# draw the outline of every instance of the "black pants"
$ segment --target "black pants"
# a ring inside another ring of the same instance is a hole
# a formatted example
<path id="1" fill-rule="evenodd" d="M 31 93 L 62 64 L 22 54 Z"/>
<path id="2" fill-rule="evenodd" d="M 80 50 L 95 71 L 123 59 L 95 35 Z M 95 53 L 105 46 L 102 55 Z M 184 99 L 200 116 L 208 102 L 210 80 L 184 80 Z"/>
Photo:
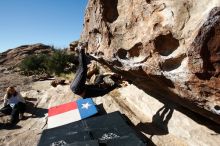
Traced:
<path id="1" fill-rule="evenodd" d="M 19 120 L 19 113 L 23 114 L 24 113 L 26 108 L 26 104 L 21 102 L 17 103 L 13 108 L 9 105 L 7 105 L 1 109 L 0 108 L 0 112 L 2 112 L 2 113 L 7 115 L 11 115 L 11 118 L 10 123 L 12 124 L 16 124 Z"/>
<path id="2" fill-rule="evenodd" d="M 87 67 L 86 58 L 84 50 L 80 50 L 79 55 L 79 66 L 76 72 L 75 77 L 70 86 L 71 90 L 76 94 L 78 94 L 78 95 L 83 93 L 85 90 L 85 84 L 87 76 Z"/>
<path id="3" fill-rule="evenodd" d="M 100 86 L 92 85 L 86 85 L 87 71 L 87 67 L 86 56 L 84 50 L 81 50 L 79 53 L 79 66 L 76 72 L 75 77 L 70 86 L 70 87 L 73 92 L 74 93 L 78 95 L 82 94 L 83 92 L 85 93 L 84 96 L 87 97 L 93 97 L 102 96 L 108 92 L 115 88 L 116 87 L 102 88 L 98 87 Z"/>

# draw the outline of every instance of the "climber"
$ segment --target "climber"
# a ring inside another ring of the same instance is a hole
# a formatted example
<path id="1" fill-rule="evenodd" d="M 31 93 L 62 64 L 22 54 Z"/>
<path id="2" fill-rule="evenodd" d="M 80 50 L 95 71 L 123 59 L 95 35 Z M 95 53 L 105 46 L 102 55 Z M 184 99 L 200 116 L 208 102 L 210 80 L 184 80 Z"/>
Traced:
<path id="1" fill-rule="evenodd" d="M 80 96 L 85 98 L 86 97 L 92 97 L 101 96 L 109 92 L 114 89 L 117 85 L 115 83 L 114 85 L 103 88 L 99 86 L 93 85 L 88 85 L 84 83 L 86 83 L 87 73 L 87 59 L 88 59 L 85 53 L 85 48 L 87 48 L 88 43 L 79 43 L 78 47 L 75 48 L 76 50 L 79 54 L 79 66 L 76 72 L 75 77 L 70 86 L 72 92 Z M 103 78 L 103 76 L 101 75 L 98 80 L 100 80 L 96 83 L 101 83 L 101 81 Z"/>
<path id="2" fill-rule="evenodd" d="M 7 88 L 6 93 L 4 97 L 3 109 L 2 107 L 0 110 L 0 116 L 9 115 L 11 115 L 10 123 L 7 124 L 12 125 L 10 126 L 16 125 L 19 120 L 20 119 L 18 118 L 23 119 L 23 115 L 25 111 L 26 107 L 26 104 L 24 99 L 18 91 L 17 92 L 13 86 L 11 86 Z"/>

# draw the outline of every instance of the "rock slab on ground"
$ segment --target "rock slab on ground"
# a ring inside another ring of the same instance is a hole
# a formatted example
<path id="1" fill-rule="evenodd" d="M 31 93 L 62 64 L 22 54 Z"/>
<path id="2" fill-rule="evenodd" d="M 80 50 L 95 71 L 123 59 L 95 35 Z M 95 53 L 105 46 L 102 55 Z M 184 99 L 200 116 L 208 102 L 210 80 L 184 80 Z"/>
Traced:
<path id="1" fill-rule="evenodd" d="M 187 109 L 176 104 L 172 102 L 163 103 L 139 89 L 136 86 L 128 84 L 127 86 L 116 90 L 114 90 L 107 95 L 100 97 L 94 98 L 95 103 L 102 106 L 104 110 L 108 113 L 119 111 L 124 114 L 130 119 L 133 124 L 135 129 L 142 132 L 148 139 L 148 145 L 167 146 L 218 146 L 220 142 L 220 129 L 219 125 L 210 120 L 208 120 L 198 114 L 196 114 Z"/>
<path id="2" fill-rule="evenodd" d="M 180 112 L 179 107 L 171 103 L 165 104 L 160 102 L 133 85 L 128 84 L 126 87 L 122 87 L 114 90 L 105 96 L 93 98 L 98 107 L 103 107 L 105 112 L 110 113 L 115 111 L 119 111 L 127 116 L 131 121 L 136 129 L 142 132 L 146 137 L 150 146 L 154 144 L 158 146 L 207 146 L 218 146 L 220 142 L 220 137 L 219 136 L 220 130 L 215 123 L 209 122 L 206 123 L 207 119 L 203 120 L 199 115 L 190 115 L 191 111 L 185 110 L 190 114 L 184 114 Z M 29 107 L 25 115 L 26 118 L 18 123 L 16 129 L 5 129 L 1 124 L 0 127 L 1 132 L 0 135 L 0 145 L 5 146 L 24 146 L 37 145 L 43 130 L 47 128 L 47 109 L 50 107 L 73 101 L 77 99 L 70 90 L 69 85 L 60 86 L 59 84 L 56 88 L 50 86 L 50 81 L 39 81 L 31 84 L 30 85 L 33 89 L 20 93 L 25 97 Z M 131 93 L 128 91 L 134 91 Z"/>

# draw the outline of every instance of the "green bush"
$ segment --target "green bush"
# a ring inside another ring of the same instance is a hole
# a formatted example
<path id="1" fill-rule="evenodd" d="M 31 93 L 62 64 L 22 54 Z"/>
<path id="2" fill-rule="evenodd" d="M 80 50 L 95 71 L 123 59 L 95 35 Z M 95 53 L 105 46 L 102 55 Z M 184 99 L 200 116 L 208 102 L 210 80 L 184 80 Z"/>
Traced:
<path id="1" fill-rule="evenodd" d="M 65 68 L 69 67 L 68 66 L 68 64 L 67 57 L 68 55 L 63 51 L 57 50 L 59 51 L 55 51 L 52 56 L 51 56 L 47 62 L 47 66 L 46 64 L 47 70 L 51 73 L 56 73 L 54 74 L 59 75 L 64 72 L 65 72 Z"/>
<path id="2" fill-rule="evenodd" d="M 44 64 L 46 61 L 46 55 L 44 54 L 40 54 L 38 55 L 32 55 L 27 57 L 22 61 L 20 65 L 20 69 L 24 72 L 24 74 L 28 75 L 33 74 L 37 74 L 43 72 L 47 71 L 46 70 L 45 64 Z"/>
<path id="3" fill-rule="evenodd" d="M 43 73 L 60 75 L 62 73 L 69 73 L 74 70 L 77 63 L 76 59 L 77 57 L 73 54 L 67 54 L 65 51 L 61 50 L 56 50 L 50 55 L 40 54 L 36 55 L 32 55 L 26 58 L 21 62 L 20 67 L 20 68 L 23 73 L 23 74 L 28 75 Z"/>

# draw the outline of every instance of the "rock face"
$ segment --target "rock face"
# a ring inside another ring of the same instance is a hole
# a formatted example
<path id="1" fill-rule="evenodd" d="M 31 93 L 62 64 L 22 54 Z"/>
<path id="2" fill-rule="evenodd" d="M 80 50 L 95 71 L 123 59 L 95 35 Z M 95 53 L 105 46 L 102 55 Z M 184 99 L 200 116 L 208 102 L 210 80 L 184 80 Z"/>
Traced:
<path id="1" fill-rule="evenodd" d="M 88 52 L 93 53 L 96 58 L 101 62 L 107 65 L 116 72 L 120 73 L 131 80 L 138 87 L 142 89 L 146 92 L 163 101 L 167 99 L 177 102 L 186 107 L 202 115 L 207 117 L 220 124 L 220 117 L 217 113 L 214 107 L 220 104 L 220 0 L 205 0 L 201 1 L 187 0 L 170 1 L 156 0 L 90 0 L 88 4 L 84 22 L 84 29 L 80 39 L 83 41 L 88 41 Z"/>
<path id="2" fill-rule="evenodd" d="M 52 52 L 51 46 L 49 46 L 42 44 L 36 44 L 32 45 L 25 45 L 12 49 L 8 50 L 8 51 L 1 53 L 0 54 L 0 65 L 9 66 L 14 66 L 21 62 L 23 59 L 29 55 L 44 53 L 48 53 L 47 54 Z"/>

